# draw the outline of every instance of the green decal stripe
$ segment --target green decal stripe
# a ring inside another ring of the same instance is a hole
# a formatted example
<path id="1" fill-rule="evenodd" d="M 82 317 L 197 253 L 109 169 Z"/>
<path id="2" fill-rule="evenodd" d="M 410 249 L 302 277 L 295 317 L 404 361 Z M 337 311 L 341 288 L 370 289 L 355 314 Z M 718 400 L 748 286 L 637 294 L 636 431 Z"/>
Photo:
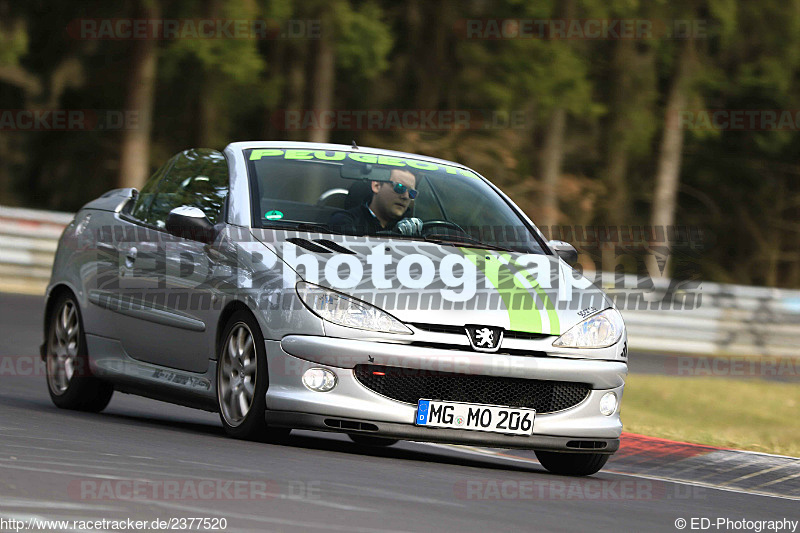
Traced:
<path id="1" fill-rule="evenodd" d="M 510 290 L 503 287 L 505 280 L 500 281 L 499 269 L 487 268 L 482 267 L 479 258 L 484 256 L 486 252 L 465 248 L 460 248 L 465 255 L 484 275 L 498 292 L 506 307 L 509 317 L 510 329 L 516 331 L 532 332 L 537 333 L 541 332 L 542 324 L 540 313 L 536 307 L 534 299 L 526 289 L 515 285 L 513 281 L 513 276 L 509 278 Z M 514 310 L 514 304 L 520 305 L 522 309 Z"/>
<path id="2" fill-rule="evenodd" d="M 535 293 L 539 296 L 548 315 L 550 326 L 550 335 L 561 335 L 559 317 L 554 305 L 546 293 L 528 271 L 516 264 L 508 254 L 501 254 L 509 263 L 513 263 L 517 270 L 525 280 L 530 283 Z"/>
<path id="3" fill-rule="evenodd" d="M 463 168 L 456 167 L 400 157 L 363 153 L 356 153 L 336 151 L 326 151 L 306 149 L 252 149 L 248 160 L 258 161 L 266 157 L 279 157 L 290 160 L 307 160 L 340 161 L 348 159 L 358 162 L 374 164 L 391 167 L 403 167 L 408 166 L 416 169 L 433 171 L 442 169 L 449 174 L 458 174 L 476 179 L 480 179 L 475 173 Z"/>

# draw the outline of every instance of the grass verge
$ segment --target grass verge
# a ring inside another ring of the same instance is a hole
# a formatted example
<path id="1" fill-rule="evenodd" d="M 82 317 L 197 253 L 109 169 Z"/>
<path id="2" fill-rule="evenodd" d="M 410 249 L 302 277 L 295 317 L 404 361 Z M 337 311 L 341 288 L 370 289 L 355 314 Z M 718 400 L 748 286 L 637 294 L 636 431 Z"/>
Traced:
<path id="1" fill-rule="evenodd" d="M 625 431 L 656 437 L 709 445 L 800 457 L 800 422 L 797 415 L 800 410 L 800 386 L 795 383 L 784 383 L 755 380 L 738 380 L 715 377 L 711 378 L 641 375 L 629 375 L 626 381 L 621 413 Z"/>

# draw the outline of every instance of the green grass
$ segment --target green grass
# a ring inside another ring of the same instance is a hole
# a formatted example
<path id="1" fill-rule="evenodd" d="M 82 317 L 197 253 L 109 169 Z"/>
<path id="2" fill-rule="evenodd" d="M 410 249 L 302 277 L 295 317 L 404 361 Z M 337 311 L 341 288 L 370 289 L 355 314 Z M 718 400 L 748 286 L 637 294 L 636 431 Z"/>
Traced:
<path id="1" fill-rule="evenodd" d="M 795 383 L 768 382 L 759 380 L 738 380 L 715 377 L 710 378 L 642 375 L 629 375 L 626 381 L 621 413 L 625 432 L 702 444 L 800 457 L 800 386 Z"/>

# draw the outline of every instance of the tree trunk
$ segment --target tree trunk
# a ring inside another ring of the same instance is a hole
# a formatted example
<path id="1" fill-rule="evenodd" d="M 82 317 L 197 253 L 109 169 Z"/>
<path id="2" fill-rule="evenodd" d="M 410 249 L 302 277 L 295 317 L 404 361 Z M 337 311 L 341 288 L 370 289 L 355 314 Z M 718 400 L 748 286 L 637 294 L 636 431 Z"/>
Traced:
<path id="1" fill-rule="evenodd" d="M 608 224 L 617 226 L 625 224 L 629 211 L 629 202 L 628 187 L 626 182 L 629 157 L 629 145 L 630 125 L 627 119 L 631 102 L 630 98 L 635 97 L 631 92 L 631 60 L 635 53 L 634 42 L 629 39 L 619 39 L 615 45 L 611 76 L 612 83 L 611 106 L 612 110 L 608 130 L 607 162 L 605 172 L 608 191 L 605 203 L 606 214 L 605 219 Z"/>
<path id="2" fill-rule="evenodd" d="M 220 122 L 220 117 L 217 94 L 217 81 L 219 77 L 219 73 L 209 72 L 210 67 L 203 65 L 202 83 L 199 94 L 196 137 L 196 147 L 219 148 L 220 139 L 225 137 L 227 132 Z M 215 20 L 220 17 L 220 7 L 219 0 L 205 0 L 204 18 Z"/>
<path id="3" fill-rule="evenodd" d="M 559 208 L 558 203 L 558 185 L 564 154 L 566 123 L 566 110 L 562 108 L 555 108 L 551 114 L 547 127 L 544 147 L 542 157 L 540 174 L 542 181 L 542 210 L 541 223 L 546 226 L 548 232 L 552 230 L 552 226 L 558 223 Z"/>
<path id="4" fill-rule="evenodd" d="M 149 151 L 152 122 L 157 59 L 157 42 L 154 38 L 131 41 L 132 50 L 125 111 L 131 113 L 135 113 L 138 119 L 137 123 L 123 130 L 118 183 L 120 187 L 134 187 L 140 189 L 149 176 Z M 156 0 L 140 0 L 138 17 L 151 20 L 160 18 L 160 10 Z"/>
<path id="5" fill-rule="evenodd" d="M 680 124 L 681 113 L 686 109 L 688 98 L 691 63 L 694 57 L 692 40 L 687 40 L 680 54 L 667 99 L 663 133 L 658 159 L 654 198 L 652 207 L 651 224 L 656 228 L 662 228 L 665 232 L 674 222 L 681 165 L 684 131 Z"/>
<path id="6" fill-rule="evenodd" d="M 313 142 L 328 142 L 330 138 L 330 129 L 322 127 L 321 116 L 323 112 L 332 110 L 335 84 L 335 42 L 333 32 L 332 14 L 327 9 L 322 16 L 322 32 L 318 41 L 315 60 L 314 83 L 312 90 L 312 108 L 314 115 L 320 122 L 319 127 L 310 129 L 309 140 Z"/>
<path id="7" fill-rule="evenodd" d="M 566 109 L 557 106 L 552 111 L 547 123 L 543 150 L 541 159 L 540 172 L 542 183 L 542 214 L 540 223 L 546 226 L 545 235 L 553 235 L 552 229 L 559 221 L 558 187 L 564 155 L 567 113 Z M 566 19 L 574 19 L 575 5 L 574 0 L 565 0 L 555 5 L 554 16 Z"/>
<path id="8" fill-rule="evenodd" d="M 422 36 L 415 41 L 415 68 L 416 74 L 417 108 L 424 110 L 437 109 L 441 103 L 443 95 L 449 85 L 450 76 L 447 59 L 448 39 L 452 33 L 453 21 L 449 7 L 449 0 L 428 0 L 421 3 L 416 2 L 414 7 L 417 18 L 414 32 Z"/>

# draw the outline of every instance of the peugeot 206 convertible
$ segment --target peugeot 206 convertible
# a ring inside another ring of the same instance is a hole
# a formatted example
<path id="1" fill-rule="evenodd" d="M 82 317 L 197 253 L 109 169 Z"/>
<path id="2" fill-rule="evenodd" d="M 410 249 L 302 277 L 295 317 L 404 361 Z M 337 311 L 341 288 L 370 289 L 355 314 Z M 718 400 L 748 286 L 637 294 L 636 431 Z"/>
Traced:
<path id="1" fill-rule="evenodd" d="M 295 428 L 344 433 L 361 445 L 388 446 L 400 439 L 534 450 L 544 468 L 559 474 L 588 475 L 597 472 L 618 448 L 621 429 L 619 410 L 627 368 L 626 330 L 621 316 L 607 296 L 568 266 L 577 260 L 577 251 L 566 242 L 546 240 L 530 219 L 489 180 L 460 164 L 413 154 L 353 146 L 288 142 L 236 142 L 222 152 L 196 148 L 179 153 L 163 165 L 142 188 L 113 190 L 83 206 L 61 236 L 47 293 L 43 348 L 50 397 L 59 408 L 102 411 L 115 390 L 219 413 L 226 432 L 236 438 L 277 438 Z"/>

